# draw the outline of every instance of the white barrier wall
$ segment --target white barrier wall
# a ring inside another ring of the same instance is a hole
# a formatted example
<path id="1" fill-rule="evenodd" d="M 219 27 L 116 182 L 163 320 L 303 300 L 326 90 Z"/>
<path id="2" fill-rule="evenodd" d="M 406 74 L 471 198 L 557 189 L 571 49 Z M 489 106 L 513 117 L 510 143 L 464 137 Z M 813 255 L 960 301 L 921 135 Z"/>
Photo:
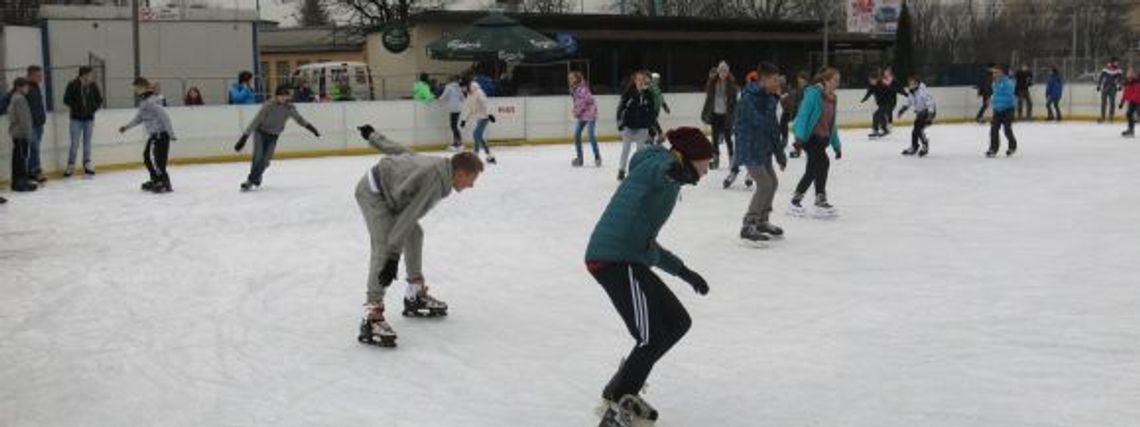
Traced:
<path id="1" fill-rule="evenodd" d="M 450 141 L 447 112 L 441 104 L 425 104 L 412 101 L 377 101 L 322 104 L 298 104 L 299 111 L 320 130 L 322 137 L 318 139 L 296 125 L 289 125 L 279 141 L 278 152 L 335 151 L 368 148 L 355 129 L 360 124 L 370 124 L 396 141 L 415 146 L 441 145 Z M 232 146 L 257 110 L 258 106 L 169 107 L 177 139 L 172 145 L 171 156 L 173 160 L 233 156 Z M 516 140 L 534 141 L 567 139 L 571 137 L 575 124 L 570 114 L 571 102 L 568 96 L 519 98 L 491 98 L 498 121 L 490 126 L 487 135 L 491 141 Z M 117 131 L 118 127 L 130 121 L 134 114 L 134 109 L 101 110 L 97 115 L 93 143 L 93 158 L 97 165 L 111 165 L 140 163 L 146 136 L 141 126 L 121 136 Z M 42 162 L 47 173 L 62 171 L 67 162 L 69 117 L 65 111 L 51 116 L 41 147 Z M 966 87 L 931 88 L 938 104 L 938 120 L 972 120 L 978 108 L 978 100 L 974 89 Z M 665 95 L 673 114 L 662 114 L 662 127 L 697 126 L 704 95 L 699 93 Z M 859 104 L 865 90 L 841 90 L 839 95 L 838 118 L 841 125 L 868 125 L 874 108 L 873 100 Z M 1099 95 L 1091 85 L 1067 86 L 1061 107 L 1064 115 L 1089 116 L 1099 114 Z M 617 96 L 598 96 L 597 101 L 599 110 L 598 137 L 611 137 L 617 134 L 616 115 Z M 7 116 L 0 118 L 0 181 L 7 181 L 10 175 L 11 140 L 7 134 Z M 1034 87 L 1034 114 L 1045 116 L 1044 87 Z M 469 124 L 463 134 L 468 142 L 473 125 Z M 77 164 L 82 162 L 79 149 Z"/>

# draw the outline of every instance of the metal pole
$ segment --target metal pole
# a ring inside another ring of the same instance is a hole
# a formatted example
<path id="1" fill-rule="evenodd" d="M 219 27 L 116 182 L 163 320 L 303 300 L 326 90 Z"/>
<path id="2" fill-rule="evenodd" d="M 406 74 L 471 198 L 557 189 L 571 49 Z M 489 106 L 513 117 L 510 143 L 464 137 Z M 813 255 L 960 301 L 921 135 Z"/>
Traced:
<path id="1" fill-rule="evenodd" d="M 824 22 L 823 45 L 823 56 L 822 60 L 823 68 L 828 67 L 829 63 L 828 57 L 829 49 L 829 20 L 830 2 L 828 2 L 826 7 L 824 11 L 824 16 L 823 18 Z"/>
<path id="2" fill-rule="evenodd" d="M 131 0 L 132 16 L 132 32 L 133 46 L 134 78 L 138 79 L 141 75 L 140 48 L 139 25 L 139 7 L 138 0 Z M 137 106 L 137 97 L 135 100 Z"/>

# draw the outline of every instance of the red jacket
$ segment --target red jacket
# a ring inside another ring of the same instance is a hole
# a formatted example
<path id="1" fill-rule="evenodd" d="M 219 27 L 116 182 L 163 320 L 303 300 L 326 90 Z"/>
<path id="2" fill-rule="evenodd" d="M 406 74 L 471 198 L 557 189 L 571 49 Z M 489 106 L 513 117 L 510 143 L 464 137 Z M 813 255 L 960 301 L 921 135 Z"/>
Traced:
<path id="1" fill-rule="evenodd" d="M 1140 79 L 1135 78 L 1128 81 L 1125 86 L 1122 101 L 1127 101 L 1133 103 L 1140 104 Z"/>

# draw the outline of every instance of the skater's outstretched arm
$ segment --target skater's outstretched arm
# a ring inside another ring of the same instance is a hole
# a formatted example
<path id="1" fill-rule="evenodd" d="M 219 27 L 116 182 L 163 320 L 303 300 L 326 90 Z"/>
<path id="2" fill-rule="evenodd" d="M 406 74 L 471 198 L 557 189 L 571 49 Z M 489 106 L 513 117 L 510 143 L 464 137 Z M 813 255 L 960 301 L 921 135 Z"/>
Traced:
<path id="1" fill-rule="evenodd" d="M 259 110 L 252 121 L 249 124 L 243 134 L 248 136 L 252 134 L 260 128 L 264 121 L 267 115 L 270 108 L 270 104 L 264 104 Z"/>
<path id="2" fill-rule="evenodd" d="M 378 132 L 373 132 L 367 139 L 369 144 L 383 154 L 392 155 L 397 155 L 401 154 L 412 153 L 413 151 L 403 145 L 389 139 Z"/>
<path id="3" fill-rule="evenodd" d="M 297 123 L 318 137 L 320 136 L 316 128 L 302 116 L 299 113 L 297 109 L 294 105 L 288 105 L 288 111 L 289 117 L 293 119 Z"/>

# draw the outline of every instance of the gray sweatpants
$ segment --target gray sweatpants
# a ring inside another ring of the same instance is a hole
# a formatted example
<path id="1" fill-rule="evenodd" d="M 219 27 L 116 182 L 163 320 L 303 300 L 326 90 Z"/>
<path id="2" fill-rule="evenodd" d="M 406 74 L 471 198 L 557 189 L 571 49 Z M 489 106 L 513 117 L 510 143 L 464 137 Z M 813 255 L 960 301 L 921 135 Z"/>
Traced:
<path id="1" fill-rule="evenodd" d="M 650 136 L 649 129 L 635 129 L 625 128 L 621 133 L 623 145 L 619 168 L 624 171 L 627 170 L 628 161 L 630 154 L 630 149 L 632 144 L 636 143 L 637 150 L 643 149 L 650 140 Z"/>
<path id="2" fill-rule="evenodd" d="M 357 185 L 355 196 L 364 217 L 370 236 L 371 252 L 367 283 L 367 303 L 382 303 L 386 289 L 379 281 L 379 274 L 387 260 L 394 255 L 387 252 L 390 230 L 396 219 L 396 215 L 389 209 L 382 195 L 371 190 L 369 174 L 366 174 Z M 403 243 L 403 256 L 408 278 L 422 278 L 422 257 L 423 235 L 422 228 L 417 224 Z"/>
<path id="3" fill-rule="evenodd" d="M 754 194 L 744 219 L 744 223 L 764 223 L 769 221 L 769 217 L 772 210 L 773 202 L 778 186 L 778 180 L 776 172 L 771 162 L 766 165 L 760 166 L 747 166 L 747 172 L 754 182 L 756 186 Z"/>

